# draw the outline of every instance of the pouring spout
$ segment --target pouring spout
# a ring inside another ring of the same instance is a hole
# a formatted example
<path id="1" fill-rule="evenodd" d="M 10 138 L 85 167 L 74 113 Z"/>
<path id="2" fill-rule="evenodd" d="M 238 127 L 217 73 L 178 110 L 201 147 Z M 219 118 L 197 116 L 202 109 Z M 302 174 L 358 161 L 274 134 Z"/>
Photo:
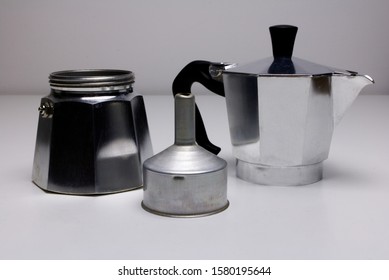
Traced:
<path id="1" fill-rule="evenodd" d="M 339 74 L 341 75 L 333 75 L 332 82 L 332 89 L 333 111 L 333 117 L 334 125 L 337 125 L 341 120 L 345 114 L 345 113 L 357 97 L 363 88 L 368 85 L 373 84 L 374 82 L 373 78 L 367 75 L 360 75 L 353 72 L 349 72 L 349 75 Z"/>

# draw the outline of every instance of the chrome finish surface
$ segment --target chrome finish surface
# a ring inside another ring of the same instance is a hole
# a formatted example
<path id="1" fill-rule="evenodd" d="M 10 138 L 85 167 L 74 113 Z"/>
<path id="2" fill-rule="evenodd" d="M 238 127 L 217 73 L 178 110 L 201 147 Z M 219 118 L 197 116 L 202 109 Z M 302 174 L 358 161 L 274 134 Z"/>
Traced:
<path id="1" fill-rule="evenodd" d="M 335 125 L 337 125 L 343 117 L 345 113 L 360 93 L 361 89 L 368 85 L 373 84 L 374 80 L 370 76 L 366 75 L 359 75 L 355 74 L 351 75 L 345 75 L 340 73 L 332 76 L 332 87 L 334 88 L 332 96 L 333 108 L 333 120 Z"/>
<path id="2" fill-rule="evenodd" d="M 132 85 L 135 79 L 133 72 L 125 70 L 101 69 L 84 69 L 80 70 L 70 70 L 54 72 L 50 74 L 49 79 L 50 86 L 53 90 L 64 91 L 71 91 L 73 95 L 81 92 L 94 92 L 96 93 L 110 91 L 132 91 Z"/>
<path id="3" fill-rule="evenodd" d="M 35 184 L 46 191 L 59 193 L 84 195 L 114 193 L 142 187 L 142 165 L 144 160 L 152 155 L 152 149 L 143 97 L 133 92 L 125 91 L 99 91 L 97 97 L 94 92 L 82 93 L 68 90 L 64 92 L 55 90 L 41 100 L 41 113 L 39 117 L 32 179 Z M 47 104 L 51 104 L 53 114 L 50 118 L 45 116 L 47 109 Z M 71 76 L 69 83 L 73 85 L 77 84 Z M 78 75 L 74 74 L 80 80 L 83 73 L 82 70 Z M 98 80 L 98 70 L 94 79 Z"/>
<path id="4" fill-rule="evenodd" d="M 177 94 L 175 98 L 175 143 L 160 153 L 145 161 L 143 168 L 144 180 L 144 196 L 142 204 L 143 208 L 152 213 L 165 216 L 178 217 L 194 217 L 208 215 L 220 212 L 228 207 L 227 192 L 227 163 L 211 153 L 196 144 L 194 131 L 195 127 L 195 104 L 193 94 L 187 95 Z"/>
<path id="5" fill-rule="evenodd" d="M 46 103 L 42 104 L 41 105 L 38 109 L 38 110 L 40 114 L 43 118 L 51 118 L 53 115 L 54 109 L 54 105 L 50 102 L 44 102 Z"/>
<path id="6" fill-rule="evenodd" d="M 323 176 L 323 166 L 322 162 L 308 165 L 294 166 L 271 166 L 249 163 L 237 159 L 236 168 L 237 168 L 236 173 L 237 177 L 250 182 L 265 185 L 294 186 L 311 184 L 321 180 Z"/>
<path id="7" fill-rule="evenodd" d="M 164 216 L 177 217 L 191 217 L 204 216 L 218 213 L 227 208 L 229 203 L 227 199 L 226 187 L 227 183 L 227 173 L 226 168 L 215 172 L 200 174 L 188 174 L 174 175 L 158 172 L 149 171 L 146 166 L 144 176 L 144 195 L 142 207 L 150 212 Z"/>
<path id="8" fill-rule="evenodd" d="M 180 71 L 173 83 L 173 93 L 178 93 L 183 88 L 189 91 L 193 83 L 198 82 L 217 95 L 225 96 L 231 141 L 233 147 L 232 151 L 237 160 L 237 176 L 250 182 L 269 185 L 297 185 L 313 183 L 322 178 L 322 162 L 328 158 L 333 130 L 362 89 L 367 85 L 374 83 L 373 79 L 366 75 L 361 75 L 354 71 L 337 69 L 310 62 L 293 56 L 294 44 L 298 28 L 290 25 L 278 25 L 269 27 L 272 45 L 273 57 L 267 58 L 243 65 L 204 61 L 200 60 L 191 62 Z M 197 112 L 198 126 L 196 136 L 200 145 L 217 154 L 221 149 L 209 141 L 202 120 L 200 112 Z"/>
<path id="9" fill-rule="evenodd" d="M 245 180 L 259 184 L 274 185 L 299 185 L 312 183 L 322 179 L 322 166 L 321 162 L 328 158 L 334 126 L 338 123 L 348 108 L 355 99 L 363 87 L 374 82 L 369 76 L 350 74 L 345 75 L 319 76 L 254 76 L 225 72 L 223 75 L 230 133 L 234 156 L 238 159 L 237 170 L 237 176 Z"/>
<path id="10" fill-rule="evenodd" d="M 297 31 L 297 27 L 286 25 L 270 26 L 273 49 L 273 57 L 225 70 L 223 74 L 223 78 L 228 116 L 231 139 L 234 155 L 237 159 L 237 176 L 245 180 L 259 184 L 274 185 L 298 185 L 309 184 L 322 179 L 322 162 L 328 158 L 334 126 L 338 123 L 364 86 L 374 83 L 373 79 L 368 76 L 359 75 L 357 72 L 327 67 L 298 58 L 292 57 L 294 41 Z"/>
<path id="11" fill-rule="evenodd" d="M 211 77 L 215 80 L 222 81 L 222 76 L 224 71 L 233 68 L 235 68 L 239 65 L 234 63 L 229 63 L 221 62 L 216 65 L 215 63 L 214 63 L 209 66 L 209 73 Z"/>
<path id="12" fill-rule="evenodd" d="M 169 217 L 176 218 L 195 218 L 208 216 L 216 214 L 221 212 L 225 210 L 229 207 L 229 201 L 227 201 L 226 205 L 221 208 L 215 210 L 202 213 L 188 214 L 173 214 L 157 211 L 153 209 L 149 208 L 145 205 L 143 201 L 142 201 L 141 205 L 143 209 L 153 214 Z"/>
<path id="13" fill-rule="evenodd" d="M 275 74 L 268 71 L 274 60 L 274 57 L 269 57 L 264 59 L 232 68 L 225 71 L 227 73 L 232 73 L 249 75 L 260 76 L 314 76 L 331 75 L 337 71 L 337 69 L 310 62 L 301 58 L 293 57 L 290 62 L 291 62 L 295 71 L 291 74 Z"/>

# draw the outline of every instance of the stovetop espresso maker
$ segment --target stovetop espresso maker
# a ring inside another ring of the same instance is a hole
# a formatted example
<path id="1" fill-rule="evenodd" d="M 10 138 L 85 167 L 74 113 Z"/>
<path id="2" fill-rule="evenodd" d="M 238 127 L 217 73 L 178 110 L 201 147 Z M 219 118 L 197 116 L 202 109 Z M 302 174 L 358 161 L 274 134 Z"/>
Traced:
<path id="1" fill-rule="evenodd" d="M 142 187 L 142 165 L 145 160 L 152 155 L 152 149 L 143 97 L 133 91 L 134 75 L 131 71 L 123 70 L 114 70 L 94 69 L 92 70 L 74 70 L 54 72 L 50 75 L 49 80 L 51 91 L 49 95 L 41 99 L 39 119 L 34 159 L 32 180 L 38 186 L 47 191 L 66 194 L 88 195 L 114 193 Z"/>
<path id="2" fill-rule="evenodd" d="M 213 92 L 225 97 L 227 107 L 229 127 L 233 153 L 236 158 L 236 173 L 238 177 L 250 182 L 268 185 L 301 185 L 313 183 L 322 179 L 323 169 L 323 161 L 328 157 L 333 130 L 358 95 L 362 88 L 374 82 L 369 76 L 352 71 L 335 69 L 310 62 L 292 56 L 297 27 L 288 25 L 270 26 L 273 51 L 273 57 L 240 66 L 231 64 L 196 61 L 190 63 L 179 73 L 173 83 L 173 93 L 189 92 L 193 83 L 197 81 Z M 196 140 L 200 145 L 216 154 L 221 150 L 209 142 L 198 108 L 196 114 Z"/>

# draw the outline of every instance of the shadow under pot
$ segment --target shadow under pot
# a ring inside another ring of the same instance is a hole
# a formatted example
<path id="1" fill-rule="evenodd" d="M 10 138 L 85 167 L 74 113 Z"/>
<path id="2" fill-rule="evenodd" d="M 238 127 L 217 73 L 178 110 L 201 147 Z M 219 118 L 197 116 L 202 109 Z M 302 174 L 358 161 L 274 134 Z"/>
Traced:
<path id="1" fill-rule="evenodd" d="M 86 195 L 107 194 L 136 189 L 142 187 L 142 163 L 152 155 L 152 149 L 143 97 L 133 91 L 134 76 L 132 72 L 124 70 L 108 70 L 96 69 L 94 70 L 74 70 L 55 72 L 49 76 L 51 91 L 49 95 L 41 99 L 39 118 L 33 166 L 32 181 L 39 187 L 46 191 L 65 194 Z"/>

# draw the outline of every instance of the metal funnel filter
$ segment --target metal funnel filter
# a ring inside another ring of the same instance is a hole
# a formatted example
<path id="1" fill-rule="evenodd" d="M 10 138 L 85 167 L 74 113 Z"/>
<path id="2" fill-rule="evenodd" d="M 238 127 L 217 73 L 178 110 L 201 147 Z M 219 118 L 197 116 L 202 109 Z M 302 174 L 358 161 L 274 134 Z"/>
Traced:
<path id="1" fill-rule="evenodd" d="M 174 217 L 193 217 L 211 215 L 225 210 L 229 205 L 227 198 L 227 163 L 222 159 L 209 152 L 198 145 L 195 140 L 195 100 L 193 94 L 177 94 L 175 97 L 175 143 L 160 153 L 152 157 L 145 161 L 143 166 L 144 186 L 144 195 L 142 206 L 145 210 L 155 214 Z"/>

